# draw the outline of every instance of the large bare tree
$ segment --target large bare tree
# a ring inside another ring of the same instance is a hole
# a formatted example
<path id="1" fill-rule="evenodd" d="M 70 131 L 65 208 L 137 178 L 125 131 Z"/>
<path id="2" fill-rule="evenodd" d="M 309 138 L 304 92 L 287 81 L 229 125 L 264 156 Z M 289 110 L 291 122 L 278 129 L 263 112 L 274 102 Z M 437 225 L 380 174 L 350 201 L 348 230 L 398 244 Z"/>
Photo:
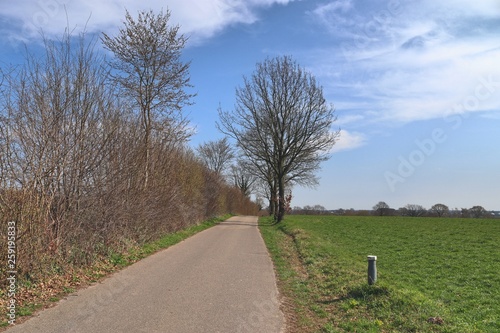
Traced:
<path id="1" fill-rule="evenodd" d="M 264 179 L 275 185 L 277 192 L 278 209 L 275 215 L 277 223 L 283 219 L 285 212 L 285 189 L 288 184 L 313 185 L 318 181 L 313 175 L 319 168 L 321 162 L 329 158 L 328 153 L 340 131 L 332 131 L 332 124 L 335 120 L 334 107 L 325 101 L 322 88 L 316 81 L 313 75 L 305 71 L 289 55 L 266 60 L 258 64 L 254 73 L 249 79 L 245 77 L 243 86 L 236 89 L 236 104 L 233 112 L 219 110 L 220 122 L 218 126 L 222 132 L 234 138 L 246 157 L 251 160 Z"/>
<path id="2" fill-rule="evenodd" d="M 131 99 L 140 112 L 144 134 L 145 188 L 148 182 L 150 165 L 151 136 L 154 130 L 159 130 L 165 136 L 165 140 L 175 140 L 182 141 L 188 137 L 187 122 L 181 111 L 184 106 L 191 104 L 190 99 L 195 96 L 186 92 L 185 88 L 190 87 L 189 63 L 184 63 L 181 59 L 181 53 L 187 41 L 186 37 L 179 33 L 179 25 L 169 25 L 171 13 L 167 11 L 156 14 L 152 11 L 140 11 L 135 20 L 127 10 L 124 24 L 117 36 L 111 37 L 104 33 L 101 39 L 104 47 L 114 53 L 114 58 L 110 62 L 116 73 L 113 77 L 119 84 L 123 94 Z"/>

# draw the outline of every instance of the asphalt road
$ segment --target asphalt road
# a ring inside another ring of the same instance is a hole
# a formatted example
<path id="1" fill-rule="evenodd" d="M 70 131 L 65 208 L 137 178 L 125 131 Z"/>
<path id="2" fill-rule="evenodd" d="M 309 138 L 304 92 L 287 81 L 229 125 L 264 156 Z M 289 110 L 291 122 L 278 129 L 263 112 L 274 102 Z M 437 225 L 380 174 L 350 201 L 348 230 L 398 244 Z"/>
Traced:
<path id="1" fill-rule="evenodd" d="M 256 217 L 234 217 L 178 244 L 151 256 L 115 274 L 102 282 L 69 296 L 54 307 L 43 311 L 26 322 L 7 329 L 8 333 L 28 332 L 47 333 L 87 333 L 91 332 L 102 333 L 112 332 L 151 333 L 165 332 L 182 333 L 237 333 L 241 332 L 280 333 L 285 323 L 279 307 L 278 295 L 272 263 L 258 229 Z"/>

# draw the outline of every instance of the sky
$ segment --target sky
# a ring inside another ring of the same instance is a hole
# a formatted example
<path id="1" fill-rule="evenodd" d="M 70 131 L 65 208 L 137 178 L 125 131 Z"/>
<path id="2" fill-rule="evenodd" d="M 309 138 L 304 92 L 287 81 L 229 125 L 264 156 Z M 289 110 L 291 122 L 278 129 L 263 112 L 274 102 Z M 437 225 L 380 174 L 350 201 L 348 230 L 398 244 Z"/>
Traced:
<path id="1" fill-rule="evenodd" d="M 318 174 L 321 183 L 315 188 L 293 187 L 292 206 L 321 205 L 329 209 L 370 209 L 381 200 L 396 209 L 409 204 L 418 204 L 428 208 L 439 202 L 458 209 L 480 205 L 489 210 L 500 210 L 500 2 L 496 0 L 387 0 L 162 0 L 98 0 L 0 0 L 0 65 L 23 63 L 23 49 L 40 46 L 40 31 L 50 38 L 59 38 L 68 26 L 75 34 L 85 29 L 88 34 L 114 34 L 122 24 L 126 8 L 132 15 L 140 10 L 171 10 L 171 24 L 179 24 L 184 35 L 190 36 L 182 58 L 191 62 L 190 72 L 195 104 L 185 110 L 196 133 L 189 142 L 191 146 L 224 137 L 216 128 L 219 104 L 226 111 L 234 108 L 236 88 L 242 85 L 244 76 L 250 77 L 259 61 L 288 54 L 314 76 L 322 87 L 325 98 L 335 106 L 337 118 L 331 131 L 340 130 L 341 135 Z"/>

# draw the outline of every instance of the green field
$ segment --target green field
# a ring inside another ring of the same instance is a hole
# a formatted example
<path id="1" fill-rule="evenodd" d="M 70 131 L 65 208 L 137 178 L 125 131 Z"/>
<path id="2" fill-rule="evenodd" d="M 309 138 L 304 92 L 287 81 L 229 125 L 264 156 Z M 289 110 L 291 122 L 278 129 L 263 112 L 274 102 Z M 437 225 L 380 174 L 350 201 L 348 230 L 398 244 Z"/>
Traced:
<path id="1" fill-rule="evenodd" d="M 294 332 L 500 332 L 500 221 L 491 219 L 411 218 L 402 217 L 287 216 L 284 222 L 276 226 L 270 226 L 270 219 L 261 218 L 261 230 L 276 266 L 281 291 L 287 299 L 285 303 L 288 321 Z M 367 285 L 367 255 L 377 255 L 378 281 L 373 287 Z"/>

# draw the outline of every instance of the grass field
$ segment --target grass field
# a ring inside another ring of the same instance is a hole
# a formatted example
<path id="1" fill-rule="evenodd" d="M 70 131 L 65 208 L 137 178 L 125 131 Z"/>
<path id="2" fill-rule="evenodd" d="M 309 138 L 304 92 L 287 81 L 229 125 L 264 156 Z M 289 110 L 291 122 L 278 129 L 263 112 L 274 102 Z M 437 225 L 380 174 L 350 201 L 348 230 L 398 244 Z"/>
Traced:
<path id="1" fill-rule="evenodd" d="M 500 221 L 488 219 L 460 219 L 438 218 L 310 216 L 309 216 L 288 216 L 279 226 L 269 226 L 271 221 L 265 218 L 261 219 L 261 231 L 275 263 L 278 275 L 281 292 L 285 295 L 289 322 L 293 332 L 454 332 L 460 333 L 477 332 L 500 332 Z M 378 281 L 374 286 L 367 286 L 367 255 L 377 255 Z"/>

